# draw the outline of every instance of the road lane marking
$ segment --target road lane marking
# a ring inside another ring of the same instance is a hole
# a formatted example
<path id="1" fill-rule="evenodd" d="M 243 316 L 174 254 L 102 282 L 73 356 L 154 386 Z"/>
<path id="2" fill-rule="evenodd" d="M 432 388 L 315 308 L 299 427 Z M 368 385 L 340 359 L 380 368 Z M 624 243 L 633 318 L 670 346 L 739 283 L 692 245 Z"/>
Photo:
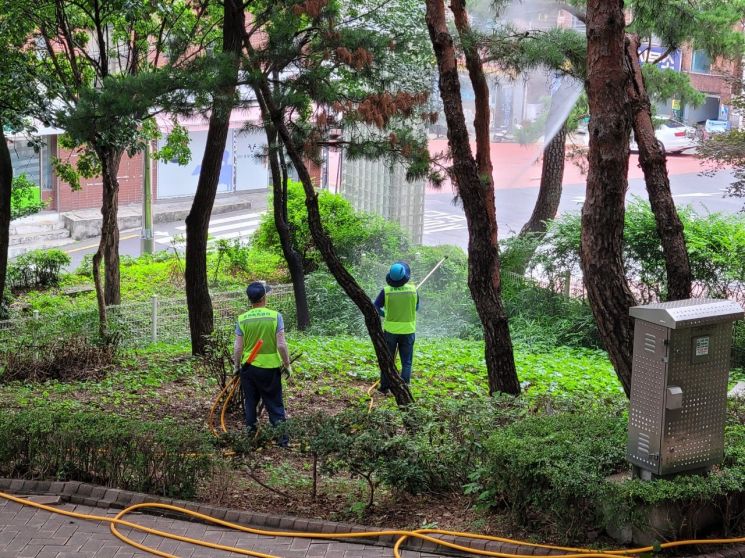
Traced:
<path id="1" fill-rule="evenodd" d="M 100 243 L 97 243 L 92 245 L 63 250 L 67 253 L 73 253 L 98 247 Z M 121 241 L 136 238 L 140 236 L 139 232 L 138 234 L 133 234 L 129 235 L 121 236 L 119 240 Z"/>

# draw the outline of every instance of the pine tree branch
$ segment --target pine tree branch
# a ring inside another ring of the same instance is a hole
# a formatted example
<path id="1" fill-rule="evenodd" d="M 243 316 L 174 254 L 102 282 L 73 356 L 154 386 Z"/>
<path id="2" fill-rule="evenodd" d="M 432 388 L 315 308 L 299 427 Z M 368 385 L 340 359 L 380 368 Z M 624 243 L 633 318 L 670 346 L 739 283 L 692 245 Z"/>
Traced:
<path id="1" fill-rule="evenodd" d="M 652 62 L 650 62 L 654 65 L 656 65 L 667 58 L 668 57 L 676 50 L 676 46 L 669 46 L 664 53 L 663 53 L 656 59 Z M 649 50 L 651 51 L 651 47 Z"/>

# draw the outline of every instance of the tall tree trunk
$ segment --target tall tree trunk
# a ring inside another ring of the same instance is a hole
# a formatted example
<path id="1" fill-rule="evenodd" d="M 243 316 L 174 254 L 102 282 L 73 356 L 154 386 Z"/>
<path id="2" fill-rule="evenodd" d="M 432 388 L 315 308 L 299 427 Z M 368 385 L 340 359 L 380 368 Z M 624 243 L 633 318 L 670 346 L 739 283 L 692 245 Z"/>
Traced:
<path id="1" fill-rule="evenodd" d="M 490 395 L 496 392 L 519 394 L 520 388 L 515 366 L 507 319 L 501 299 L 501 286 L 492 165 L 490 157 L 488 87 L 478 53 L 474 46 L 465 48 L 466 64 L 476 97 L 476 114 L 474 123 L 477 143 L 476 159 L 472 154 L 462 106 L 456 56 L 452 38 L 447 27 L 444 0 L 426 0 L 426 20 L 438 65 L 440 94 L 443 102 L 448 131 L 448 139 L 453 162 L 451 172 L 463 204 L 469 232 L 469 267 L 468 284 L 484 330 L 486 362 Z M 470 30 L 463 0 L 452 0 L 451 6 L 458 31 L 465 45 Z"/>
<path id="2" fill-rule="evenodd" d="M 563 177 L 565 162 L 565 152 L 567 131 L 565 123 L 544 149 L 541 179 L 538 196 L 531 216 L 521 230 L 519 235 L 536 234 L 544 234 L 547 229 L 547 222 L 555 218 L 559 207 L 562 191 Z"/>
<path id="3" fill-rule="evenodd" d="M 631 69 L 631 77 L 627 89 L 631 104 L 633 129 L 639 149 L 639 160 L 643 171 L 652 210 L 655 216 L 657 231 L 662 245 L 667 277 L 667 300 L 675 300 L 690 298 L 691 294 L 692 275 L 683 230 L 683 226 L 676 209 L 672 195 L 666 165 L 666 155 L 655 135 L 655 130 L 651 115 L 651 104 L 645 86 L 638 55 L 640 43 L 638 35 L 628 35 L 626 39 L 626 56 Z"/>
<path id="4" fill-rule="evenodd" d="M 233 106 L 241 54 L 241 41 L 245 26 L 245 17 L 242 8 L 236 7 L 234 2 L 224 1 L 223 37 L 223 52 L 232 54 L 235 80 L 230 84 L 223 86 L 216 92 L 210 116 L 206 144 L 196 191 L 190 212 L 186 219 L 186 246 L 185 287 L 189 317 L 192 354 L 204 354 L 206 338 L 213 330 L 213 310 L 208 286 L 207 265 L 207 242 L 209 222 L 216 194 L 229 127 L 230 114 Z"/>
<path id="5" fill-rule="evenodd" d="M 277 140 L 277 134 L 272 123 L 266 123 L 265 127 L 269 146 L 269 159 L 273 190 L 273 214 L 284 257 L 288 266 L 293 286 L 297 318 L 297 328 L 301 331 L 305 330 L 310 324 L 310 314 L 308 306 L 302 258 L 293 245 L 287 218 L 287 187 L 288 175 L 282 157 L 283 146 Z"/>
<path id="6" fill-rule="evenodd" d="M 323 226 L 316 193 L 312 180 L 301 151 L 295 144 L 284 120 L 284 115 L 281 110 L 275 106 L 270 89 L 265 80 L 255 84 L 255 90 L 264 120 L 273 124 L 298 175 L 306 196 L 309 228 L 315 245 L 321 254 L 331 274 L 349 297 L 362 312 L 368 332 L 375 351 L 379 366 L 387 381 L 399 407 L 405 407 L 413 403 L 413 397 L 408 387 L 401 378 L 396 368 L 393 357 L 388 349 L 379 316 L 370 299 L 338 258 L 331 240 Z M 253 51 L 248 39 L 244 36 L 244 43 L 249 53 Z"/>
<path id="7" fill-rule="evenodd" d="M 9 243 L 9 232 L 11 217 L 11 196 L 13 173 L 10 151 L 7 142 L 3 129 L 3 123 L 0 119 L 0 313 L 2 313 L 2 302 L 6 283 Z"/>
<path id="8" fill-rule="evenodd" d="M 630 109 L 627 91 L 629 76 L 625 53 L 623 0 L 587 0 L 588 76 L 586 86 L 590 111 L 590 137 L 586 200 L 582 208 L 581 261 L 589 302 L 606 349 L 627 395 L 630 391 L 633 329 L 633 323 L 629 315 L 629 308 L 634 301 L 626 280 L 622 257 L 625 204 L 631 127 L 629 121 Z"/>
<path id="9" fill-rule="evenodd" d="M 547 229 L 547 222 L 554 219 L 558 211 L 562 193 L 567 129 L 565 123 L 546 146 L 544 150 L 540 185 L 537 198 L 531 215 L 517 236 L 516 241 L 503 254 L 502 261 L 510 261 L 510 270 L 520 275 L 524 274 L 534 254 L 540 240 L 544 236 Z"/>
<path id="10" fill-rule="evenodd" d="M 118 173 L 123 152 L 122 150 L 104 146 L 96 149 L 102 168 L 103 197 L 102 204 L 102 219 L 101 238 L 99 248 L 104 260 L 104 299 L 106 305 L 117 305 L 121 303 L 120 284 L 119 249 L 118 206 L 118 194 L 119 188 Z"/>

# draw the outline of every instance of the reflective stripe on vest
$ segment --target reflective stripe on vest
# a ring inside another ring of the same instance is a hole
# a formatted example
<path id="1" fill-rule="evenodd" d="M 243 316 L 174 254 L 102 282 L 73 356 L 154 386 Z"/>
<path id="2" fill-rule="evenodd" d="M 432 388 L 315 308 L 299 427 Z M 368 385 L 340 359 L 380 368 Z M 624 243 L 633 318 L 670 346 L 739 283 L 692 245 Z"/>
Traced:
<path id="1" fill-rule="evenodd" d="M 384 331 L 395 334 L 406 334 L 415 333 L 416 329 L 416 313 L 417 293 L 415 285 L 411 284 L 407 284 L 400 287 L 394 287 L 388 286 L 384 287 L 384 294 L 385 298 L 384 302 L 385 312 L 383 327 Z"/>
<path id="2" fill-rule="evenodd" d="M 252 365 L 261 368 L 278 368 L 281 364 L 281 359 L 277 347 L 276 337 L 278 322 L 278 312 L 263 307 L 252 309 L 238 317 L 239 326 L 243 334 L 243 348 L 242 361 L 244 365 L 251 351 L 258 340 L 262 338 L 263 344 Z"/>

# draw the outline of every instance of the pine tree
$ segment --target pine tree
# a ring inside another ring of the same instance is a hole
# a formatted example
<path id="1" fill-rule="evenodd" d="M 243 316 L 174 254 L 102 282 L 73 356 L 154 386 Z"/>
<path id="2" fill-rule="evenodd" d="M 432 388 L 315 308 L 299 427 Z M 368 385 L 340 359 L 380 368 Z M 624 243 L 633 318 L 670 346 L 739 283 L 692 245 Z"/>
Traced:
<path id="1" fill-rule="evenodd" d="M 412 176 L 428 173 L 429 161 L 425 138 L 412 130 L 412 122 L 420 118 L 426 106 L 428 79 L 419 77 L 428 52 L 419 50 L 414 43 L 427 44 L 415 25 L 405 25 L 396 15 L 404 15 L 416 24 L 416 4 L 407 0 L 380 4 L 361 0 L 343 3 L 336 0 L 287 0 L 266 5 L 254 4 L 250 8 L 254 21 L 266 21 L 262 27 L 263 41 L 252 41 L 248 32 L 244 38 L 245 66 L 251 69 L 246 77 L 258 103 L 269 135 L 271 153 L 286 153 L 305 191 L 309 226 L 314 243 L 335 279 L 362 312 L 382 371 L 387 376 L 398 405 L 407 405 L 413 400 L 410 391 L 400 378 L 386 345 L 379 317 L 368 296 L 339 258 L 321 220 L 315 189 L 307 161 L 318 159 L 320 146 L 327 141 L 330 129 L 341 127 L 345 130 L 344 146 L 348 157 L 387 157 L 390 161 L 406 160 Z M 273 174 L 282 174 L 281 169 L 275 169 Z"/>
<path id="2" fill-rule="evenodd" d="M 8 260 L 9 232 L 11 217 L 11 195 L 13 179 L 12 162 L 5 131 L 12 131 L 17 133 L 32 132 L 31 115 L 45 117 L 49 109 L 48 104 L 36 87 L 33 71 L 33 53 L 23 48 L 29 30 L 27 22 L 0 15 L 0 90 L 2 94 L 0 98 L 0 316 L 5 312 L 3 295 L 5 290 Z"/>
<path id="3" fill-rule="evenodd" d="M 205 7 L 195 7 L 185 0 L 161 4 L 138 0 L 85 0 L 73 3 L 62 0 L 0 0 L 0 13 L 6 14 L 8 19 L 27 22 L 28 30 L 24 43 L 36 46 L 33 73 L 37 90 L 42 90 L 54 108 L 47 120 L 66 131 L 59 141 L 61 145 L 80 152 L 76 166 L 61 160 L 54 161 L 57 175 L 76 189 L 80 177 L 101 176 L 103 187 L 101 239 L 92 262 L 99 309 L 101 334 L 105 334 L 106 306 L 120 303 L 119 232 L 117 221 L 119 165 L 125 152 L 132 155 L 143 148 L 148 137 L 148 129 L 142 125 L 170 93 L 173 106 L 188 100 L 183 90 L 189 87 L 170 78 L 172 70 L 190 62 L 206 45 L 192 42 L 192 36 L 197 35 L 208 41 L 214 39 L 209 33 L 197 33 L 208 19 Z M 102 259 L 105 264 L 104 281 L 100 279 L 99 268 Z"/>

